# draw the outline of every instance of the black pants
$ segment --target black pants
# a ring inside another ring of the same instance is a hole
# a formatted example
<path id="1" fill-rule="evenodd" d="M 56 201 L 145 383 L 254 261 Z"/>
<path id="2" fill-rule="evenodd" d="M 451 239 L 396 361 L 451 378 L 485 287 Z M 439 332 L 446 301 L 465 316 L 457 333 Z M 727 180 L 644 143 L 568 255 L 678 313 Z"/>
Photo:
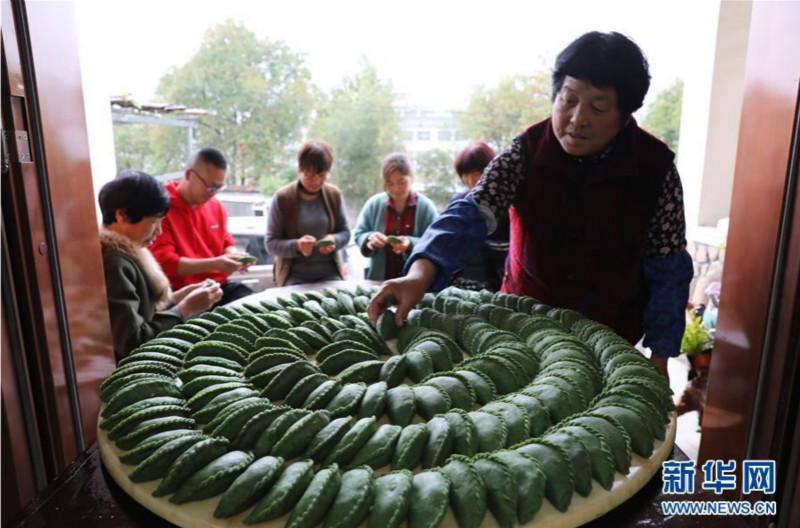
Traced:
<path id="1" fill-rule="evenodd" d="M 220 285 L 223 292 L 223 296 L 219 302 L 215 304 L 213 308 L 223 305 L 250 295 L 254 293 L 252 289 L 245 285 L 239 282 L 226 281 L 226 282 Z"/>

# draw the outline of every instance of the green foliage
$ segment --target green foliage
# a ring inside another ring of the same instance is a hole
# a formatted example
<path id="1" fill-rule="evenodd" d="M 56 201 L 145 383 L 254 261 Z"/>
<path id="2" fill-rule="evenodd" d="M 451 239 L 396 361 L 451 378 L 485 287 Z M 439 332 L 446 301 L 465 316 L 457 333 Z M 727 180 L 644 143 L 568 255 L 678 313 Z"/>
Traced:
<path id="1" fill-rule="evenodd" d="M 453 167 L 455 153 L 437 149 L 432 149 L 417 154 L 412 161 L 415 167 L 415 173 L 417 181 L 421 182 L 424 189 L 424 194 L 432 200 L 440 211 L 444 209 L 452 196 L 458 189 L 460 181 Z"/>
<path id="2" fill-rule="evenodd" d="M 113 126 L 117 170 L 133 169 L 140 170 L 153 174 L 158 174 L 154 170 L 157 162 L 151 154 L 151 145 L 158 133 L 158 127 L 140 124 L 122 125 L 118 124 Z"/>
<path id="3" fill-rule="evenodd" d="M 673 152 L 678 153 L 683 87 L 683 81 L 677 78 L 671 86 L 658 94 L 648 108 L 647 114 L 642 121 L 642 127 L 667 143 Z"/>
<path id="4" fill-rule="evenodd" d="M 259 38 L 241 24 L 229 20 L 206 31 L 204 39 L 198 52 L 185 64 L 168 72 L 160 81 L 157 93 L 163 101 L 185 104 L 188 108 L 202 108 L 210 111 L 210 115 L 202 117 L 195 130 L 197 146 L 214 146 L 223 151 L 229 162 L 229 178 L 241 183 L 266 177 L 287 164 L 294 154 L 293 150 L 301 135 L 301 127 L 306 123 L 313 104 L 315 91 L 301 55 L 293 52 L 283 42 Z M 178 142 L 170 136 L 174 131 L 159 136 L 154 146 L 156 157 L 171 170 L 179 170 L 188 153 L 185 140 Z"/>
<path id="5" fill-rule="evenodd" d="M 705 349 L 709 348 L 708 343 L 710 335 L 706 329 L 702 326 L 701 317 L 697 316 L 692 318 L 691 323 L 687 324 L 685 331 L 682 337 L 681 346 L 681 352 L 690 357 L 694 357 L 700 355 Z"/>
<path id="6" fill-rule="evenodd" d="M 310 136 L 327 141 L 333 147 L 334 161 L 331 181 L 342 189 L 351 213 L 357 213 L 368 197 L 382 189 L 380 166 L 382 159 L 388 154 L 402 149 L 399 119 L 393 104 L 394 96 L 391 83 L 380 80 L 374 66 L 364 61 L 360 72 L 345 78 L 339 87 L 334 89 L 328 98 L 320 104 L 316 120 L 310 129 Z"/>
<path id="7" fill-rule="evenodd" d="M 531 76 L 519 75 L 502 77 L 496 86 L 488 87 L 481 85 L 474 89 L 467 109 L 461 118 L 460 127 L 462 136 L 475 140 L 483 139 L 489 143 L 495 151 L 499 152 L 510 144 L 513 139 L 531 125 L 549 116 L 551 112 L 550 85 L 550 75 L 541 72 Z"/>
<path id="8" fill-rule="evenodd" d="M 273 173 L 262 177 L 259 182 L 260 184 L 260 190 L 263 195 L 270 196 L 283 186 L 297 178 L 297 171 L 296 164 L 292 165 L 288 165 Z"/>

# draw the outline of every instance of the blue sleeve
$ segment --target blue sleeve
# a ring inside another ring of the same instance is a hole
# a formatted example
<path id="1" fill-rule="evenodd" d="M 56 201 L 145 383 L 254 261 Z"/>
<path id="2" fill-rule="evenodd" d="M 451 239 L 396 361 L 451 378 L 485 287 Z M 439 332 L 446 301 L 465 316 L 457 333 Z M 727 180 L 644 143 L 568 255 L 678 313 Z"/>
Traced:
<path id="1" fill-rule="evenodd" d="M 422 235 L 434 221 L 437 215 L 436 208 L 432 201 L 420 195 L 419 201 L 417 207 L 417 213 L 413 233 L 409 238 L 413 249 L 419 242 Z"/>
<path id="2" fill-rule="evenodd" d="M 405 265 L 404 274 L 408 272 L 410 265 L 419 258 L 430 260 L 437 267 L 437 274 L 430 289 L 437 292 L 449 285 L 453 273 L 462 268 L 473 257 L 479 253 L 487 236 L 486 220 L 472 198 L 453 201 L 447 208 L 428 228 L 415 246 Z"/>
<path id="3" fill-rule="evenodd" d="M 650 349 L 655 356 L 675 357 L 679 355 L 681 342 L 685 327 L 685 313 L 689 295 L 689 286 L 693 276 L 693 266 L 691 258 L 686 250 L 668 256 L 646 257 L 644 261 L 644 273 L 649 292 L 649 297 L 644 311 L 643 325 L 645 336 L 643 344 Z"/>

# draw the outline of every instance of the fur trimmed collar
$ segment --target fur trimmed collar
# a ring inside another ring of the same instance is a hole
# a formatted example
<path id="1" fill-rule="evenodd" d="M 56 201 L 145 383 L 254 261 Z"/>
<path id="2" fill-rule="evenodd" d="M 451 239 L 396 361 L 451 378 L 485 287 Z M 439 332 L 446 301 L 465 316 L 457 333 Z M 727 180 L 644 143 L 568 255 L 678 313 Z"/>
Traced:
<path id="1" fill-rule="evenodd" d="M 138 266 L 144 276 L 149 289 L 150 297 L 155 307 L 155 311 L 162 311 L 172 303 L 172 292 L 169 281 L 158 263 L 148 249 L 137 245 L 129 238 L 114 231 L 101 227 L 100 232 L 100 240 L 103 251 L 115 251 L 133 260 Z"/>

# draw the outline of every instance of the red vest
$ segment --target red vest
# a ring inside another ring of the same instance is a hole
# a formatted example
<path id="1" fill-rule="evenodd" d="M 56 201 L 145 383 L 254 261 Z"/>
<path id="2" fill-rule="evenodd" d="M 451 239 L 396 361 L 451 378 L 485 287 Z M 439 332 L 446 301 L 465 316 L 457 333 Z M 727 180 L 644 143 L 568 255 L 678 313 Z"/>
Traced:
<path id="1" fill-rule="evenodd" d="M 593 319 L 606 324 L 634 344 L 643 335 L 642 322 L 647 293 L 643 272 L 643 264 L 650 222 L 657 209 L 657 199 L 665 176 L 672 165 L 674 156 L 664 143 L 639 128 L 633 119 L 620 133 L 606 158 L 598 162 L 587 160 L 581 163 L 564 152 L 553 133 L 550 118 L 528 128 L 526 135 L 529 157 L 525 160 L 528 173 L 524 185 L 510 211 L 512 241 L 502 291 L 532 296 L 548 305 L 574 309 Z"/>

